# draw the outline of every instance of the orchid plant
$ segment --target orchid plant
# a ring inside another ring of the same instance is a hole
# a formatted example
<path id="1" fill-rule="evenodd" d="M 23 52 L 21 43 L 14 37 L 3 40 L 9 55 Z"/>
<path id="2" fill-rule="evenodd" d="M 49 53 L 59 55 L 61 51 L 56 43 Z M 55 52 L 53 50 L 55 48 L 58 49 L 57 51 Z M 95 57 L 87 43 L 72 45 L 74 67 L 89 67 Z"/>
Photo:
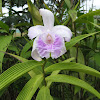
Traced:
<path id="1" fill-rule="evenodd" d="M 100 32 L 89 33 L 91 34 L 86 34 L 78 36 L 75 36 L 76 33 L 73 32 L 73 38 L 72 35 L 72 31 L 65 25 L 58 25 L 54 26 L 54 14 L 49 10 L 41 8 L 39 11 L 36 8 L 32 3 L 31 0 L 27 0 L 29 10 L 32 16 L 32 20 L 34 25 L 28 29 L 28 37 L 32 40 L 28 40 L 28 45 L 31 44 L 32 43 L 32 50 L 30 56 L 34 59 L 29 60 L 24 57 L 20 56 L 5 52 L 1 52 L 1 53 L 4 57 L 4 53 L 5 53 L 17 59 L 21 62 L 14 65 L 5 71 L 0 75 L 0 92 L 6 90 L 4 89 L 16 80 L 27 73 L 30 77 L 29 81 L 27 82 L 17 97 L 16 100 L 31 100 L 33 96 L 34 98 L 35 96 L 35 100 L 55 100 L 54 96 L 52 95 L 50 91 L 52 84 L 58 83 L 71 84 L 75 86 L 78 86 L 80 90 L 78 90 L 78 92 L 82 90 L 82 97 L 86 91 L 89 92 L 99 99 L 100 99 L 100 93 L 94 88 L 89 84 L 86 82 L 84 77 L 86 73 L 87 74 L 100 78 L 100 72 L 84 64 L 80 64 L 77 60 L 76 58 L 71 57 L 73 58 L 68 57 L 66 53 L 68 49 L 72 54 L 73 52 L 69 49 L 74 47 L 76 43 L 76 48 L 77 46 L 76 42 L 77 43 L 81 40 L 92 35 L 99 33 Z M 73 71 L 77 72 L 79 76 L 83 76 L 79 78 L 76 76 L 66 75 L 66 73 L 61 73 L 62 70 L 69 72 L 69 71 Z M 7 37 L 2 37 L 3 42 L 2 43 L 7 39 L 8 39 L 10 44 L 12 37 L 13 36 L 5 36 Z M 70 12 L 75 12 L 75 8 L 70 10 L 69 11 L 70 18 L 72 18 L 73 13 Z M 73 19 L 71 19 L 73 23 L 72 24 L 72 25 L 76 24 L 73 22 L 78 20 L 78 19 L 75 19 L 76 14 Z M 42 21 L 43 18 L 43 22 L 44 26 L 41 25 Z M 3 22 L 2 25 L 7 27 Z M 31 46 L 30 47 L 26 50 L 30 50 Z M 80 19 L 79 17 L 79 20 L 82 18 L 82 15 Z M 7 29 L 8 31 L 9 33 L 9 29 Z M 64 59 L 60 58 L 64 57 Z M 98 27 L 100 26 L 95 25 Z M 75 63 L 75 58 L 76 60 L 76 62 Z M 77 50 L 79 50 L 78 47 Z"/>
<path id="2" fill-rule="evenodd" d="M 46 9 L 41 9 L 39 10 L 40 12 L 41 17 L 42 15 L 44 26 L 39 25 L 31 27 L 30 29 L 29 27 L 28 33 L 28 37 L 31 39 L 35 38 L 33 45 L 32 53 L 31 54 L 32 58 L 38 61 L 42 61 L 41 60 L 43 59 L 40 59 L 45 57 L 46 59 L 50 57 L 53 59 L 55 58 L 55 59 L 61 56 L 66 52 L 65 41 L 69 42 L 72 36 L 72 32 L 71 31 L 68 27 L 61 25 L 54 26 L 54 16 L 52 12 Z"/>

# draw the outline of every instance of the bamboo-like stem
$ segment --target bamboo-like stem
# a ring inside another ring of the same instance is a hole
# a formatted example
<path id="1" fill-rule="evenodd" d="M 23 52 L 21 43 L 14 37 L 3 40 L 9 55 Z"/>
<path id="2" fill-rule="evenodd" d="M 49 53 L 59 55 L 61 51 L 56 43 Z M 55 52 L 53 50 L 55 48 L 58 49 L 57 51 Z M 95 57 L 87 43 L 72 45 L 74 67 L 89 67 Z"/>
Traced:
<path id="1" fill-rule="evenodd" d="M 44 85 L 46 86 L 47 85 L 46 82 L 45 77 L 45 73 L 44 68 L 47 61 L 45 58 L 44 63 L 42 66 L 43 77 Z"/>

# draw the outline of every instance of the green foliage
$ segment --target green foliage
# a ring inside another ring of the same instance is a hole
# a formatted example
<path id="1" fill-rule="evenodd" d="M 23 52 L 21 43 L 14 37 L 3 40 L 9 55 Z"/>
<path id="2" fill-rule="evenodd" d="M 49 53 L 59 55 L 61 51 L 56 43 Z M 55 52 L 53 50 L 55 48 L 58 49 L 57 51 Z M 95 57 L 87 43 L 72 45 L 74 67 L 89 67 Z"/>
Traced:
<path id="1" fill-rule="evenodd" d="M 32 16 L 33 24 L 36 25 L 42 25 L 42 18 L 39 13 L 39 12 L 34 5 L 35 4 L 32 4 L 31 0 L 27 0 L 27 3 L 29 8 L 28 8 Z"/>
<path id="2" fill-rule="evenodd" d="M 100 65 L 100 53 L 96 53 L 94 56 L 94 59 L 97 64 Z"/>
<path id="3" fill-rule="evenodd" d="M 28 25 L 26 26 L 32 26 L 32 24 L 25 22 L 24 23 L 20 23 L 15 25 L 15 27 L 20 27 Z"/>
<path id="4" fill-rule="evenodd" d="M 50 94 L 50 91 L 48 87 L 43 86 L 40 90 L 36 98 L 36 100 L 53 100 L 53 99 Z"/>
<path id="5" fill-rule="evenodd" d="M 68 42 L 65 44 L 66 46 L 67 51 L 69 49 L 73 46 L 78 42 L 83 39 L 95 34 L 100 33 L 98 32 L 100 31 L 88 34 L 81 35 L 74 38 L 69 41 L 71 42 Z"/>
<path id="6" fill-rule="evenodd" d="M 0 18 L 2 15 L 2 0 L 0 0 Z"/>
<path id="7" fill-rule="evenodd" d="M 38 88 L 41 83 L 43 79 L 43 76 L 42 75 L 38 75 L 34 77 L 29 80 L 24 87 L 18 96 L 16 100 L 31 100 L 32 97 Z M 44 100 L 45 100 L 45 99 L 44 98 Z"/>
<path id="8" fill-rule="evenodd" d="M 45 69 L 46 74 L 48 72 L 50 72 L 58 70 L 66 70 L 64 69 L 78 72 L 83 72 L 89 74 L 100 78 L 100 72 L 99 72 L 92 68 L 78 63 L 70 62 L 68 63 L 60 63 L 54 64 Z"/>
<path id="9" fill-rule="evenodd" d="M 12 36 L 0 36 L 0 69 L 2 73 L 2 60 L 3 62 L 4 53 L 2 52 L 5 52 L 7 48 L 8 47 L 10 42 L 11 42 Z M 5 42 L 5 40 L 6 40 L 6 41 Z"/>
<path id="10" fill-rule="evenodd" d="M 85 89 L 95 95 L 100 99 L 100 93 L 94 89 L 94 88 L 84 81 L 81 80 L 72 76 L 64 75 L 51 75 L 53 76 L 49 76 L 45 79 L 48 80 L 55 82 L 62 82 L 71 84 L 79 86 Z"/>
<path id="11" fill-rule="evenodd" d="M 24 62 L 28 61 L 28 60 L 24 58 L 17 55 L 11 54 L 12 53 L 8 53 L 4 52 L 7 54 L 17 59 L 22 62 Z"/>
<path id="12" fill-rule="evenodd" d="M 78 20 L 86 18 L 88 15 L 88 17 L 96 15 L 99 15 L 100 14 L 100 10 L 95 10 L 97 11 L 93 11 L 82 15 L 77 18 L 76 21 L 78 21 Z"/>
<path id="13" fill-rule="evenodd" d="M 70 0 L 64 0 L 69 10 L 71 8 L 71 4 Z"/>
<path id="14" fill-rule="evenodd" d="M 2 96 L 6 89 L 7 88 L 5 88 L 1 90 L 0 93 L 0 98 Z"/>
<path id="15" fill-rule="evenodd" d="M 71 17 L 73 22 L 76 20 L 77 15 L 77 11 L 75 10 L 69 10 L 68 12 Z"/>
<path id="16" fill-rule="evenodd" d="M 37 63 L 36 61 L 28 61 L 24 63 L 20 63 L 13 66 L 0 75 L 0 90 L 4 88 L 13 82 L 17 79 L 19 78 L 24 74 L 28 72 L 34 68 L 41 65 L 41 63 Z M 9 73 L 10 73 L 10 74 L 9 75 Z"/>
<path id="17" fill-rule="evenodd" d="M 100 70 L 100 34 L 99 36 L 100 30 L 100 21 L 97 15 L 100 15 L 100 10 L 95 10 L 94 12 L 91 8 L 88 13 L 84 13 L 84 9 L 82 12 L 80 5 L 83 2 L 79 0 L 65 0 L 53 0 L 46 2 L 43 0 L 33 0 L 34 2 L 30 0 L 4 0 L 0 2 L 0 16 L 4 16 L 1 18 L 0 25 L 0 69 L 2 72 L 0 75 L 0 100 L 7 100 L 3 97 L 7 97 L 7 99 L 18 100 L 91 100 L 99 100 L 100 98 Z M 37 25 L 43 25 L 42 18 L 39 13 L 39 8 L 45 8 L 50 10 L 54 13 L 55 21 L 55 25 L 66 25 L 72 30 L 73 36 L 70 42 L 66 42 L 65 44 L 67 51 L 64 55 L 56 59 L 49 58 L 46 62 L 44 58 L 41 62 L 34 61 L 31 57 L 31 50 L 33 45 L 33 41 L 29 41 L 27 35 L 27 31 L 29 27 Z M 2 12 L 2 6 L 7 7 L 9 11 L 6 17 Z M 20 37 L 8 36 L 8 34 L 15 34 L 17 29 L 20 31 Z M 17 11 L 13 8 L 15 7 L 21 7 L 23 11 Z M 29 7 L 25 7 L 27 3 Z M 3 71 L 2 68 L 2 63 L 3 65 Z"/>
<path id="18" fill-rule="evenodd" d="M 32 52 L 28 51 L 32 46 L 33 41 L 29 41 L 23 48 L 20 55 L 21 56 L 25 58 L 26 58 L 30 57 L 31 53 Z"/>
<path id="19" fill-rule="evenodd" d="M 6 31 L 8 34 L 9 32 L 9 26 L 1 21 L 0 22 L 0 27 Z"/>
<path id="20" fill-rule="evenodd" d="M 56 71 L 52 71 L 51 76 L 53 75 L 57 75 L 60 71 L 61 70 L 54 70 Z M 70 62 L 75 58 L 70 58 L 66 60 L 60 63 L 66 62 L 64 63 Z M 53 81 L 48 81 L 47 86 L 50 87 L 50 86 L 52 82 Z"/>
<path id="21" fill-rule="evenodd" d="M 78 52 L 77 53 L 77 48 L 76 47 L 72 47 L 70 50 L 70 56 L 73 57 L 77 58 L 77 62 L 83 64 L 85 64 L 84 57 L 84 56 L 80 48 L 78 48 Z"/>

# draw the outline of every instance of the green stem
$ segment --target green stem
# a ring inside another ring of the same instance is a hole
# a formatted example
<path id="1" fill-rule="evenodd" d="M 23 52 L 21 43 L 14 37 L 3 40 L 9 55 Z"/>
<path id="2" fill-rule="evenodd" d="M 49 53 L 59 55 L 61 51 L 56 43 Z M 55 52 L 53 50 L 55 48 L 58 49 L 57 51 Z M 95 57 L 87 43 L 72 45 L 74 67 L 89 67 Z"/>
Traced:
<path id="1" fill-rule="evenodd" d="M 47 61 L 45 58 L 44 63 L 42 66 L 43 75 L 44 85 L 46 86 L 45 74 L 44 68 Z"/>
<path id="2" fill-rule="evenodd" d="M 13 37 L 12 36 L 12 40 L 14 44 L 18 51 L 18 56 L 20 51 L 19 50 L 19 49 L 16 44 Z"/>

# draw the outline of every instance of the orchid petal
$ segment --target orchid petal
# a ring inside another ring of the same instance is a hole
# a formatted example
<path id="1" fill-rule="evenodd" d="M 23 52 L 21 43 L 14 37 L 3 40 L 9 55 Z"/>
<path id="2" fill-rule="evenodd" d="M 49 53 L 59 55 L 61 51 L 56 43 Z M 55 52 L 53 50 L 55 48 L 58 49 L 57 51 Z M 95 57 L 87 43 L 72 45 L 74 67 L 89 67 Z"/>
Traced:
<path id="1" fill-rule="evenodd" d="M 63 43 L 63 46 L 61 50 L 60 56 L 61 56 L 67 52 L 65 45 L 65 43 Z"/>
<path id="2" fill-rule="evenodd" d="M 45 29 L 45 27 L 40 25 L 35 26 L 31 27 L 28 29 L 28 36 L 30 40 L 31 38 L 31 40 L 39 35 L 44 33 Z"/>
<path id="3" fill-rule="evenodd" d="M 37 61 L 41 61 L 42 60 L 39 55 L 37 48 L 37 43 L 38 37 L 34 40 L 33 47 L 31 54 L 32 58 Z"/>
<path id="4" fill-rule="evenodd" d="M 51 56 L 53 60 L 55 57 L 55 59 L 61 56 L 65 53 L 66 53 L 66 49 L 64 41 L 64 39 L 62 39 L 62 48 L 54 51 L 55 52 L 51 52 Z"/>
<path id="5" fill-rule="evenodd" d="M 38 40 L 37 43 L 37 49 L 39 54 L 41 58 L 45 58 L 43 57 L 48 58 L 50 57 L 50 52 L 48 52 L 47 48 L 48 48 L 47 44 L 45 44 L 44 40 L 41 39 L 44 39 L 42 35 L 40 35 Z M 45 34 L 44 33 L 44 35 L 45 35 Z"/>
<path id="6" fill-rule="evenodd" d="M 46 28 L 51 29 L 54 25 L 54 17 L 53 13 L 49 10 L 45 9 L 41 9 L 39 10 L 40 12 L 41 17 L 42 15 L 44 25 Z"/>
<path id="7" fill-rule="evenodd" d="M 72 32 L 71 31 L 68 27 L 61 25 L 56 25 L 58 26 L 54 26 L 52 30 L 53 35 L 54 34 L 57 34 L 65 38 L 65 41 L 69 42 L 72 36 Z"/>

